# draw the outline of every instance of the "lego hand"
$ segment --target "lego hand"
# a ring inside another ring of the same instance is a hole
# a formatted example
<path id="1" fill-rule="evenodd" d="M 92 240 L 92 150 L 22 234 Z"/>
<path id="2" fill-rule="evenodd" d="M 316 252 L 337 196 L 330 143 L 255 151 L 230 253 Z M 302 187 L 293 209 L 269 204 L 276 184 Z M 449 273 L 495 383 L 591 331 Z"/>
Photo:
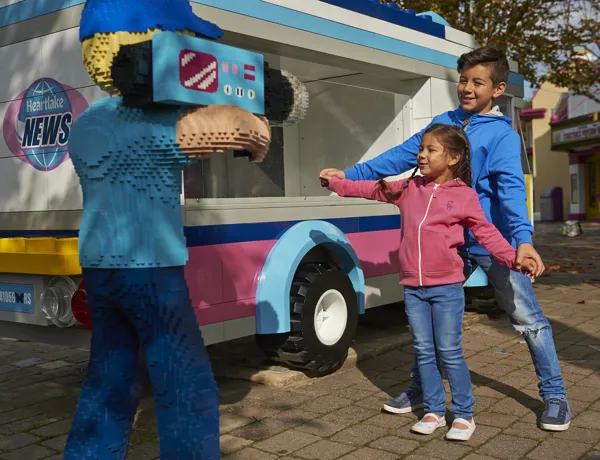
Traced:
<path id="1" fill-rule="evenodd" d="M 271 137 L 269 123 L 265 117 L 259 117 L 239 107 L 226 105 L 216 105 L 199 108 L 184 114 L 177 124 L 177 142 L 182 151 L 191 157 L 206 158 L 214 153 L 230 151 L 240 151 L 245 150 L 251 153 L 251 161 L 259 162 L 263 160 L 269 148 Z"/>
<path id="2" fill-rule="evenodd" d="M 517 247 L 516 270 L 521 270 L 522 266 L 527 259 L 532 259 L 536 266 L 534 274 L 535 277 L 539 277 L 543 273 L 545 269 L 543 262 L 539 254 L 531 244 L 527 243 L 523 243 Z"/>

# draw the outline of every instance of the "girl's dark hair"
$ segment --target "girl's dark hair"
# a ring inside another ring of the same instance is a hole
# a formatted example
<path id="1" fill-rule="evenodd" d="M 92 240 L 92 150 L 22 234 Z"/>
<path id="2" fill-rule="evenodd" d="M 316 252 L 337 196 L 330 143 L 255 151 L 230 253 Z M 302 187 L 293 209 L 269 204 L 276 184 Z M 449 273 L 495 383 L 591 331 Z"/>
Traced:
<path id="1" fill-rule="evenodd" d="M 455 179 L 460 179 L 468 186 L 472 186 L 472 177 L 470 153 L 469 141 L 463 129 L 457 126 L 441 124 L 435 124 L 428 127 L 422 135 L 429 134 L 434 135 L 450 156 L 460 156 L 459 162 L 455 166 L 453 170 L 453 175 Z M 414 177 L 418 170 L 417 166 L 413 171 L 410 177 L 397 192 L 392 192 L 387 182 L 382 179 L 379 182 L 383 192 L 390 201 L 394 201 L 398 199 Z"/>

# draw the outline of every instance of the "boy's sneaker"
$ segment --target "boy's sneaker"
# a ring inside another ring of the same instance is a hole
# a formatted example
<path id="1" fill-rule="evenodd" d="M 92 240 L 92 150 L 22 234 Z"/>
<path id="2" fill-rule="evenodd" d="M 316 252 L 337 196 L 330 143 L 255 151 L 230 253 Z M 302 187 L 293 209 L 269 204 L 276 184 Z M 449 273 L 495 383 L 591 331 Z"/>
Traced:
<path id="1" fill-rule="evenodd" d="M 422 391 L 416 390 L 409 388 L 396 397 L 384 404 L 383 409 L 388 412 L 398 414 L 409 413 L 416 409 L 424 407 L 423 400 L 423 396 Z"/>
<path id="2" fill-rule="evenodd" d="M 569 428 L 571 419 L 571 412 L 569 404 L 566 400 L 556 399 L 550 399 L 545 402 L 545 410 L 540 420 L 540 426 L 543 430 L 554 431 L 565 431 Z"/>

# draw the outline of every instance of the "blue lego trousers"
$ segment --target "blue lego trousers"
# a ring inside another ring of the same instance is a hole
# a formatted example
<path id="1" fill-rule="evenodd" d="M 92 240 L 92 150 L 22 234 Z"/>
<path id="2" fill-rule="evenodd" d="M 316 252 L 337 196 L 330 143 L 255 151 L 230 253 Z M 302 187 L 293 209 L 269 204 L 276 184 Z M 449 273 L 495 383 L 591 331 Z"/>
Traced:
<path id="1" fill-rule="evenodd" d="M 132 425 L 142 388 L 144 373 L 139 358 L 140 345 L 143 351 L 154 394 L 162 460 L 208 460 L 219 459 L 219 436 L 218 393 L 209 360 L 192 306 L 182 267 L 135 269 L 84 269 L 84 277 L 92 319 L 92 336 L 89 366 L 81 392 L 64 456 L 64 460 L 77 460 L 88 459 L 101 460 L 125 459 Z"/>

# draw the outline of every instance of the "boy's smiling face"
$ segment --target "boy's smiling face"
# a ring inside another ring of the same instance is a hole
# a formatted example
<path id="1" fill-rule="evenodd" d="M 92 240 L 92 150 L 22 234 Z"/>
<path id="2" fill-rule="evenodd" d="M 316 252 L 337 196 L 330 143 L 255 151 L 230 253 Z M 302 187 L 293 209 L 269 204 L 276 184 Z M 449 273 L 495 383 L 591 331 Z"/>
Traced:
<path id="1" fill-rule="evenodd" d="M 492 109 L 493 100 L 499 97 L 504 93 L 506 86 L 506 82 L 501 82 L 495 85 L 492 79 L 492 70 L 491 66 L 485 66 L 481 64 L 464 69 L 461 74 L 457 90 L 458 96 L 462 109 L 466 112 L 474 114 L 487 113 Z"/>

